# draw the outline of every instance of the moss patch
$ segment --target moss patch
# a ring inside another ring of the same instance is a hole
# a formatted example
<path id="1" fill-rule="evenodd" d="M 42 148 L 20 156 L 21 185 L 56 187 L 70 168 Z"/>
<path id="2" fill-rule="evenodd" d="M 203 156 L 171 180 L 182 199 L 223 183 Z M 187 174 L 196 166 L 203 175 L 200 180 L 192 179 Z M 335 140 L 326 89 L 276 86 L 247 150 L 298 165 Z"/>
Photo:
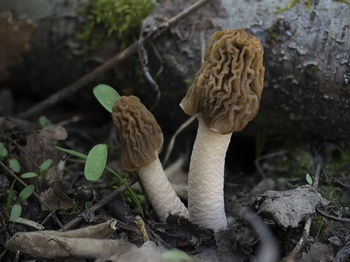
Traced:
<path id="1" fill-rule="evenodd" d="M 300 2 L 303 2 L 306 6 L 306 11 L 309 11 L 312 4 L 314 0 L 300 1 L 302 0 L 291 0 L 287 6 L 282 8 L 276 9 L 275 12 L 276 13 L 282 12 L 291 8 L 295 5 Z M 340 2 L 344 3 L 348 5 L 350 5 L 350 1 L 348 0 L 332 0 L 335 2 Z"/>
<path id="2" fill-rule="evenodd" d="M 80 14 L 86 17 L 87 21 L 82 30 L 77 35 L 77 39 L 88 42 L 90 49 L 93 49 L 100 45 L 103 41 L 109 38 L 118 38 L 121 42 L 122 47 L 124 47 L 137 39 L 143 19 L 148 15 L 155 5 L 157 1 L 155 0 L 88 0 L 85 5 L 78 10 Z"/>

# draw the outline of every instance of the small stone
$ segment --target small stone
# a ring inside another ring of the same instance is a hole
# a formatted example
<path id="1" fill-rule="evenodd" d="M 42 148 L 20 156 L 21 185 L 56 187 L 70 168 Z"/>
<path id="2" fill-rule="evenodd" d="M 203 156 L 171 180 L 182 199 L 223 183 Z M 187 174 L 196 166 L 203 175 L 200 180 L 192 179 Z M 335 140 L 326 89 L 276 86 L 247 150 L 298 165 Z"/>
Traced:
<path id="1" fill-rule="evenodd" d="M 341 242 L 340 238 L 336 236 L 333 236 L 329 238 L 328 237 L 328 241 L 333 245 L 339 247 L 341 246 Z"/>
<path id="2" fill-rule="evenodd" d="M 273 219 L 276 223 L 284 228 L 290 227 L 294 228 L 298 227 L 299 223 L 307 218 L 311 215 L 315 213 L 315 207 L 318 205 L 327 205 L 330 201 L 325 200 L 316 189 L 310 186 L 306 185 L 291 190 L 281 191 L 268 191 L 261 195 L 259 201 L 260 206 L 259 209 L 259 213 L 263 216 L 265 216 Z"/>

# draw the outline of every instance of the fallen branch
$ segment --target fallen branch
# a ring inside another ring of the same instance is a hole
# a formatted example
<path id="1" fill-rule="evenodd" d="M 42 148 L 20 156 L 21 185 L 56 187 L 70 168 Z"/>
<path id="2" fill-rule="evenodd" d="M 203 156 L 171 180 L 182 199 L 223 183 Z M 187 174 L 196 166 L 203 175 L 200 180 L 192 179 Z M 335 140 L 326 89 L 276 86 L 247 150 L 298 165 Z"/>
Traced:
<path id="1" fill-rule="evenodd" d="M 335 221 L 342 222 L 350 223 L 350 218 L 345 218 L 333 216 L 326 213 L 321 210 L 317 207 L 316 210 L 318 213 L 327 218 Z"/>
<path id="2" fill-rule="evenodd" d="M 204 4 L 210 0 L 198 0 L 193 4 L 186 9 L 176 15 L 165 22 L 161 23 L 161 24 L 150 31 L 142 38 L 131 45 L 98 67 L 75 82 L 52 95 L 36 105 L 18 115 L 19 118 L 27 118 L 48 108 L 72 95 L 87 85 L 93 82 L 96 78 L 104 73 L 111 68 L 116 66 L 124 60 L 136 52 L 139 44 L 142 44 L 150 39 L 158 36 L 164 32 L 173 24 L 190 13 Z"/>
<path id="3" fill-rule="evenodd" d="M 171 138 L 171 139 L 168 145 L 167 149 L 166 154 L 163 161 L 163 166 L 165 166 L 171 154 L 174 147 L 175 141 L 177 136 L 188 126 L 196 119 L 196 116 L 192 116 L 183 123 L 176 131 Z"/>
<path id="4" fill-rule="evenodd" d="M 64 232 L 52 231 L 53 230 L 30 232 L 18 232 L 5 243 L 6 247 L 13 252 L 17 252 L 19 251 L 30 255 L 34 257 L 47 258 L 49 259 L 75 256 L 93 258 L 109 256 L 133 246 L 133 245 L 121 240 L 115 240 L 105 239 L 117 229 L 116 220 L 112 220 L 107 222 L 93 226 L 89 226 L 81 229 Z"/>

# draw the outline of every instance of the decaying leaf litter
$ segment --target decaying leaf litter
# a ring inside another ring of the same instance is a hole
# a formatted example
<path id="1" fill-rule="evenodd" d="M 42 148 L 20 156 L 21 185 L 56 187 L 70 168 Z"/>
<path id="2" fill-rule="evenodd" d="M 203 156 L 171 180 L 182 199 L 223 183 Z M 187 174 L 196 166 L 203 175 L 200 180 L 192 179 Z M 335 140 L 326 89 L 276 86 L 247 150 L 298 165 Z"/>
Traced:
<path id="1" fill-rule="evenodd" d="M 350 182 L 347 173 L 349 152 L 335 145 L 318 141 L 316 145 L 296 143 L 292 146 L 281 143 L 277 147 L 271 143 L 271 148 L 255 162 L 258 170 L 244 176 L 237 175 L 225 182 L 225 202 L 229 225 L 226 231 L 215 233 L 192 224 L 185 219 L 170 216 L 166 223 L 161 223 L 141 192 L 136 195 L 142 204 L 144 218 L 133 201 L 131 196 L 119 180 L 107 172 L 96 182 L 88 182 L 83 177 L 81 166 L 83 161 L 55 149 L 55 144 L 86 154 L 96 142 L 95 139 L 104 140 L 109 137 L 112 142 L 110 149 L 116 151 L 118 147 L 110 123 L 100 128 L 89 127 L 85 129 L 75 126 L 71 134 L 69 124 L 82 121 L 74 117 L 56 125 L 41 126 L 35 121 L 31 122 L 5 116 L 0 119 L 1 129 L 1 163 L 4 173 L 1 177 L 1 200 L 5 208 L 1 210 L 2 244 L 9 240 L 1 252 L 1 258 L 11 260 L 33 256 L 39 259 L 76 256 L 105 261 L 137 261 L 146 257 L 151 261 L 185 260 L 222 261 L 239 261 L 269 258 L 277 254 L 287 261 L 319 261 L 332 258 L 344 261 L 349 257 L 349 228 L 347 195 Z M 107 163 L 125 179 L 124 183 L 131 185 L 137 180 L 133 174 L 127 174 L 119 167 L 118 162 L 111 158 Z M 20 220 L 15 223 L 8 221 L 7 213 L 14 204 L 19 204 L 23 209 Z M 30 198 L 21 200 L 21 192 L 27 185 L 35 185 L 35 191 Z M 36 172 L 36 177 L 21 179 L 20 174 L 29 171 Z M 18 159 L 20 172 L 11 166 L 9 159 Z M 309 198 L 314 197 L 318 200 L 311 208 Z M 281 154 L 273 154 L 272 149 L 286 150 Z M 172 173 L 184 173 L 181 167 Z M 183 180 L 179 186 L 187 190 Z M 40 168 L 51 159 L 45 169 Z M 45 227 L 45 231 L 37 231 L 41 226 Z M 55 105 L 56 99 L 51 99 L 51 105 Z M 292 205 L 297 203 L 301 202 L 294 209 Z M 76 231 L 70 229 L 82 226 Z M 173 251 L 174 247 L 183 251 Z M 66 139 L 67 134 L 74 136 Z M 296 218 L 287 209 L 292 210 Z M 270 200 L 274 205 L 268 206 Z M 291 221 L 287 225 L 283 221 Z M 170 165 L 168 170 L 175 167 Z"/>

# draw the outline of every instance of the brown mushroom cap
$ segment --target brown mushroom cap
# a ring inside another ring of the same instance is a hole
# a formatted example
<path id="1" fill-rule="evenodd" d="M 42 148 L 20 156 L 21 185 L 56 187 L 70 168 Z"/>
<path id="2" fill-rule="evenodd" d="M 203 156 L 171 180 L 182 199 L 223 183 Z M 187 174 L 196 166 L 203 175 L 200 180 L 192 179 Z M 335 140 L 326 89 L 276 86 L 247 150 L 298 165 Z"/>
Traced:
<path id="1" fill-rule="evenodd" d="M 121 167 L 127 170 L 134 170 L 148 165 L 158 158 L 158 154 L 161 150 L 163 142 L 163 137 L 161 129 L 154 117 L 140 101 L 136 96 L 123 96 L 117 100 L 113 106 L 112 115 L 113 122 L 118 131 L 119 137 L 121 144 L 121 156 L 120 161 Z"/>
<path id="2" fill-rule="evenodd" d="M 264 74 L 263 59 L 263 47 L 259 40 L 242 29 L 229 29 L 214 33 L 211 37 L 205 55 L 204 62 L 200 69 L 196 74 L 194 82 L 183 99 L 180 105 L 186 114 L 192 115 L 199 114 L 209 129 L 222 134 L 228 134 L 234 131 L 239 131 L 243 129 L 249 121 L 253 119 L 258 112 L 263 85 Z"/>

